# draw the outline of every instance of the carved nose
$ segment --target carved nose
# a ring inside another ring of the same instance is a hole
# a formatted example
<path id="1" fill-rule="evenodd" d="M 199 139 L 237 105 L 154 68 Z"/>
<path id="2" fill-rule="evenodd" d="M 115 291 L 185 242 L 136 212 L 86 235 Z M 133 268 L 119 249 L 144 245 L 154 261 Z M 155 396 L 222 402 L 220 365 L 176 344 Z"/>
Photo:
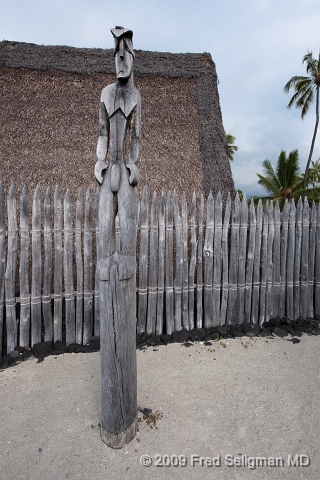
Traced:
<path id="1" fill-rule="evenodd" d="M 121 59 L 123 60 L 124 58 L 124 42 L 122 38 L 120 41 L 119 50 L 119 54 Z"/>

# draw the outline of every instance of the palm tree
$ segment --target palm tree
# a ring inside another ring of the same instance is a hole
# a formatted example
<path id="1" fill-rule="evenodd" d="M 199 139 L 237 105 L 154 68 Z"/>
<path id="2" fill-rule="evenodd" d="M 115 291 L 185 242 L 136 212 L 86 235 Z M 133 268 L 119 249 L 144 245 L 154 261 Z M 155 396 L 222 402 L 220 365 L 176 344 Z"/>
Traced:
<path id="1" fill-rule="evenodd" d="M 233 161 L 233 155 L 238 149 L 238 148 L 235 144 L 234 146 L 235 139 L 236 141 L 235 137 L 230 134 L 228 134 L 226 133 L 227 152 L 228 159 L 231 161 Z"/>
<path id="2" fill-rule="evenodd" d="M 309 155 L 305 170 L 303 187 L 306 188 L 307 186 L 308 171 L 313 152 L 319 121 L 319 98 L 320 76 L 320 52 L 318 59 L 314 58 L 312 52 L 308 52 L 303 58 L 303 63 L 306 63 L 306 71 L 310 76 L 295 76 L 290 79 L 284 87 L 284 91 L 288 94 L 290 88 L 294 88 L 294 93 L 287 107 L 290 108 L 295 104 L 296 108 L 301 109 L 301 118 L 303 119 L 310 107 L 316 96 L 316 121 Z"/>
<path id="3" fill-rule="evenodd" d="M 285 151 L 281 151 L 275 170 L 272 166 L 271 163 L 268 159 L 264 160 L 262 165 L 264 171 L 264 175 L 256 174 L 259 178 L 258 183 L 260 185 L 270 194 L 262 199 L 264 200 L 279 200 L 280 207 L 282 207 L 286 199 L 295 198 L 293 199 L 298 200 L 300 196 L 307 195 L 310 193 L 308 189 L 304 189 L 303 184 L 303 179 L 299 175 L 299 157 L 298 150 L 294 150 L 287 156 Z M 253 197 L 256 200 L 260 197 Z"/>

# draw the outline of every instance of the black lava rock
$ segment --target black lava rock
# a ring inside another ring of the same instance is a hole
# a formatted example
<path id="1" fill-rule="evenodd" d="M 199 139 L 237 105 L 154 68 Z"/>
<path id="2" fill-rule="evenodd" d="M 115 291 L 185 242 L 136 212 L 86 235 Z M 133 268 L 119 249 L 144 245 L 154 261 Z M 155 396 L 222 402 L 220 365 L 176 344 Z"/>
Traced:
<path id="1" fill-rule="evenodd" d="M 277 326 L 273 329 L 273 333 L 278 336 L 280 337 L 284 337 L 288 335 L 288 332 L 282 328 L 281 328 Z"/>
<path id="2" fill-rule="evenodd" d="M 65 344 L 61 341 L 57 340 L 53 345 L 53 350 L 58 351 L 62 353 L 66 353 L 67 352 L 67 348 Z"/>
<path id="3" fill-rule="evenodd" d="M 224 326 L 219 326 L 217 327 L 218 333 L 220 333 L 222 335 L 226 335 L 230 329 L 229 330 L 227 325 L 222 325 Z"/>
<path id="4" fill-rule="evenodd" d="M 187 329 L 182 329 L 181 331 L 177 331 L 172 333 L 172 341 L 178 343 L 183 343 L 187 341 L 189 337 L 189 331 L 185 330 Z"/>
<path id="5" fill-rule="evenodd" d="M 141 345 L 141 343 L 142 345 L 144 341 L 144 337 L 140 334 L 136 334 L 136 345 L 137 347 Z"/>
<path id="6" fill-rule="evenodd" d="M 204 329 L 200 328 L 195 328 L 189 331 L 189 337 L 191 341 L 200 341 L 204 340 L 206 336 L 206 332 Z"/>
<path id="7" fill-rule="evenodd" d="M 21 346 L 17 346 L 13 349 L 16 351 L 20 353 L 24 353 L 25 352 L 25 348 Z"/>
<path id="8" fill-rule="evenodd" d="M 281 325 L 290 325 L 291 321 L 290 322 L 290 318 L 286 317 L 282 317 L 284 318 L 281 318 Z"/>
<path id="9" fill-rule="evenodd" d="M 171 335 L 167 334 L 162 334 L 161 336 L 161 340 L 163 344 L 168 345 L 166 344 L 171 343 L 172 339 Z"/>
<path id="10" fill-rule="evenodd" d="M 36 358 L 41 359 L 48 356 L 52 353 L 52 349 L 51 342 L 49 341 L 47 342 L 41 342 L 33 345 L 32 350 Z"/>

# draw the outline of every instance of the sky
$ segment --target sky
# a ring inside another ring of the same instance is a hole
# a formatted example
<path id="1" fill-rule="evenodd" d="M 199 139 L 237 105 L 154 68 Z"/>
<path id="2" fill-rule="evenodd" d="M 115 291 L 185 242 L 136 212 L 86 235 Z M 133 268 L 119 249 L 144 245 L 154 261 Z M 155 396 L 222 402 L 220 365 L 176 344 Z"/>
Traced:
<path id="1" fill-rule="evenodd" d="M 286 108 L 293 93 L 285 94 L 282 88 L 293 75 L 306 75 L 305 67 L 302 63 L 303 56 L 309 51 L 318 56 L 320 45 L 320 13 L 319 0 L 197 0 L 124 0 L 120 2 L 107 0 L 0 0 L 0 40 L 18 41 L 46 45 L 63 45 L 92 48 L 113 48 L 113 38 L 109 29 L 119 24 L 134 31 L 134 49 L 179 53 L 196 53 L 209 52 L 215 62 L 219 81 L 219 92 L 224 128 L 236 138 L 235 143 L 239 149 L 231 165 L 236 188 L 244 191 L 248 196 L 266 194 L 257 183 L 257 173 L 262 173 L 262 161 L 267 158 L 275 165 L 281 149 L 288 153 L 294 149 L 299 149 L 301 172 L 304 168 L 308 157 L 315 121 L 315 103 L 302 121 L 299 110 Z M 313 159 L 320 158 L 320 133 L 315 144 Z"/>

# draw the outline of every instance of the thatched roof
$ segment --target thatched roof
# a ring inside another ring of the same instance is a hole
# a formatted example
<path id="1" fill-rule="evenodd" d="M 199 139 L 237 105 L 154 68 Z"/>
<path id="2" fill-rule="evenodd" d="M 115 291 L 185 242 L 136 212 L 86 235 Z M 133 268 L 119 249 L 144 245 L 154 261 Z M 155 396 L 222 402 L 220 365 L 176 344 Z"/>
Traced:
<path id="1" fill-rule="evenodd" d="M 41 46 L 32 44 L 4 41 L 0 45 L 0 129 L 1 133 L 0 158 L 2 169 L 1 179 L 7 189 L 12 181 L 21 186 L 25 180 L 32 189 L 38 182 L 42 187 L 60 185 L 62 190 L 69 186 L 74 194 L 78 187 L 96 186 L 93 175 L 97 137 L 99 99 L 102 88 L 115 80 L 113 50 L 76 48 L 63 46 Z M 135 50 L 134 77 L 142 98 L 142 133 L 140 163 L 141 179 L 140 190 L 146 184 L 150 190 L 166 190 L 176 188 L 178 192 L 185 191 L 191 194 L 193 190 L 207 195 L 210 190 L 234 193 L 234 186 L 226 150 L 225 138 L 219 101 L 216 70 L 210 54 L 176 54 Z"/>

